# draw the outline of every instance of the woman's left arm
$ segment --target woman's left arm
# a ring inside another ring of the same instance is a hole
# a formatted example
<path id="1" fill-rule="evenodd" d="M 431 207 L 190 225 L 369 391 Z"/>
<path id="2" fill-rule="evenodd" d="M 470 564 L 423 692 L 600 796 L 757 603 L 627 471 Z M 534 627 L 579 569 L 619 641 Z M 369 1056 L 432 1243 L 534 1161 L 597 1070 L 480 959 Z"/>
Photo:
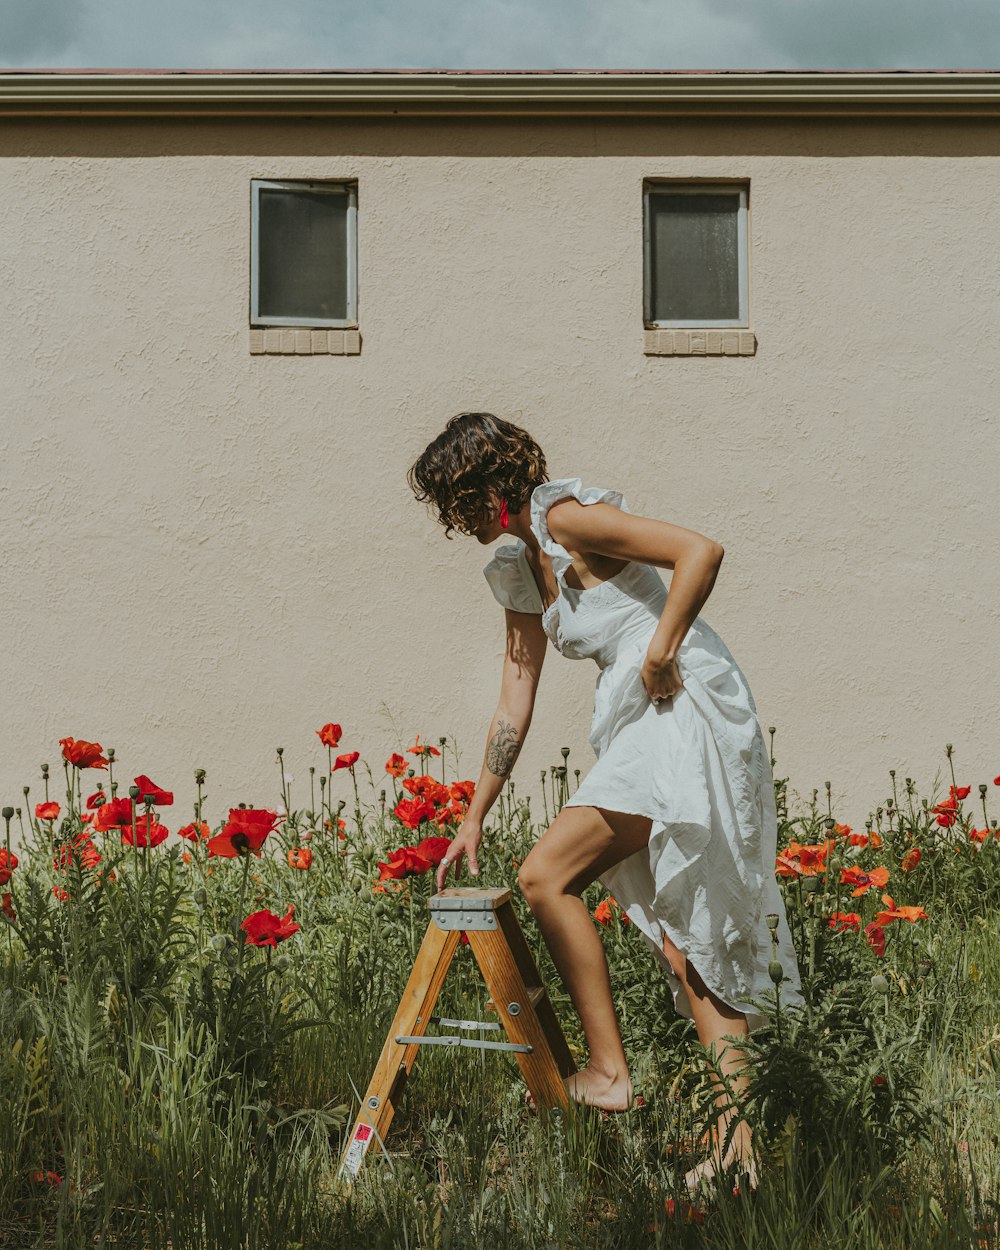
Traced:
<path id="1" fill-rule="evenodd" d="M 673 570 L 667 601 L 646 653 L 652 662 L 666 664 L 675 658 L 683 640 L 713 588 L 724 554 L 722 545 L 702 534 L 676 525 L 636 515 L 601 501 L 585 505 L 573 497 L 556 501 L 548 510 L 547 525 L 555 540 L 568 549 L 596 552 L 610 557 L 635 561 Z"/>

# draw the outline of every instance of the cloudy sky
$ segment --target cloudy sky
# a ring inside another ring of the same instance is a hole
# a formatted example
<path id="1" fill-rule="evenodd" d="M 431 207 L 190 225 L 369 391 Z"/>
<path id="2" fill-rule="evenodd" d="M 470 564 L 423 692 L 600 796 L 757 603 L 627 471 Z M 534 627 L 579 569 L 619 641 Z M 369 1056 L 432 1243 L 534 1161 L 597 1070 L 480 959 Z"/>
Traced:
<path id="1" fill-rule="evenodd" d="M 566 69 L 571 68 L 752 69 L 991 69 L 1000 65 L 1000 8 L 995 0 L 485 0 L 245 0 L 0 0 L 0 65 L 4 68 L 344 68 Z"/>

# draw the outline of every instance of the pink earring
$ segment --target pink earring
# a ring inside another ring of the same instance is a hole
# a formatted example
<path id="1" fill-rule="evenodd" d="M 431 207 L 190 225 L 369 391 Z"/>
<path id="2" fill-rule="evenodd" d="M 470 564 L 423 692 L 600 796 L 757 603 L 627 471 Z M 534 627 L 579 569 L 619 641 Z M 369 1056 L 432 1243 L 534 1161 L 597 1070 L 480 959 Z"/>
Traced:
<path id="1" fill-rule="evenodd" d="M 500 523 L 503 528 L 508 528 L 508 507 L 506 498 L 503 498 L 501 503 L 500 516 Z"/>

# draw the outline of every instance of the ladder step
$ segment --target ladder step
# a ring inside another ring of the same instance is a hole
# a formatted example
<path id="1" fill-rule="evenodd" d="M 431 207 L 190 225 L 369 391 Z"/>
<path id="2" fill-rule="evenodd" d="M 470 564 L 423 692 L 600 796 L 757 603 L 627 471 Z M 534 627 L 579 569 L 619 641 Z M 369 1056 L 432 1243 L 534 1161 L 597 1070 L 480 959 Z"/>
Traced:
<path id="1" fill-rule="evenodd" d="M 533 986 L 527 988 L 527 999 L 534 1008 L 545 995 L 545 989 L 541 986 Z M 486 1005 L 486 1010 L 496 1012 L 496 1007 L 492 998 L 488 998 Z"/>
<path id="2" fill-rule="evenodd" d="M 529 1054 L 533 1053 L 533 1046 L 527 1044 L 504 1042 L 496 1042 L 463 1037 L 456 1034 L 445 1034 L 443 1035 L 395 1035 L 395 1043 L 403 1045 L 427 1045 L 431 1044 L 468 1047 L 483 1049 L 509 1051 Z"/>

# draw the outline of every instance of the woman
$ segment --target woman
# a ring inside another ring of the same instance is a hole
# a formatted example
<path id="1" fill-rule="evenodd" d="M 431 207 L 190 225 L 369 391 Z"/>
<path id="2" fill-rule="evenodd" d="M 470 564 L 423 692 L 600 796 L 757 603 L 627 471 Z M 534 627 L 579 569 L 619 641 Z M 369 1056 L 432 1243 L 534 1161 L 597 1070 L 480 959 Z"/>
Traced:
<path id="1" fill-rule="evenodd" d="M 440 890 L 453 863 L 457 880 L 463 856 L 476 876 L 483 821 L 512 770 L 530 723 L 547 641 L 566 657 L 595 659 L 599 668 L 590 740 L 598 760 L 525 859 L 518 880 L 581 1019 L 589 1051 L 589 1064 L 566 1081 L 570 1097 L 614 1112 L 632 1108 L 633 1090 L 612 1000 L 607 956 L 581 895 L 596 878 L 611 892 L 666 970 L 678 1013 L 695 1021 L 700 1042 L 713 1051 L 736 1091 L 747 1088 L 739 1039 L 764 1019 L 749 1000 L 768 1001 L 771 946 L 766 914 L 778 913 L 778 956 L 785 972 L 782 1005 L 801 1004 L 798 968 L 774 871 L 777 825 L 770 761 L 748 683 L 726 645 L 697 614 L 713 587 L 724 555 L 721 544 L 690 529 L 633 515 L 617 490 L 581 486 L 580 478 L 547 479 L 545 456 L 526 430 L 485 412 L 456 415 L 414 463 L 407 477 L 417 498 L 435 504 L 440 522 L 489 544 L 506 532 L 517 542 L 500 546 L 483 573 L 505 612 L 507 640 L 500 700 L 489 731 L 483 771 L 463 824 L 437 871 Z M 740 1118 L 724 1157 L 718 1150 L 686 1175 L 691 1191 L 722 1168 L 744 1170 L 755 1184 L 749 1125 Z M 729 1105 L 719 1118 L 719 1146 L 737 1109 Z M 673 569 L 669 595 L 657 568 Z"/>

